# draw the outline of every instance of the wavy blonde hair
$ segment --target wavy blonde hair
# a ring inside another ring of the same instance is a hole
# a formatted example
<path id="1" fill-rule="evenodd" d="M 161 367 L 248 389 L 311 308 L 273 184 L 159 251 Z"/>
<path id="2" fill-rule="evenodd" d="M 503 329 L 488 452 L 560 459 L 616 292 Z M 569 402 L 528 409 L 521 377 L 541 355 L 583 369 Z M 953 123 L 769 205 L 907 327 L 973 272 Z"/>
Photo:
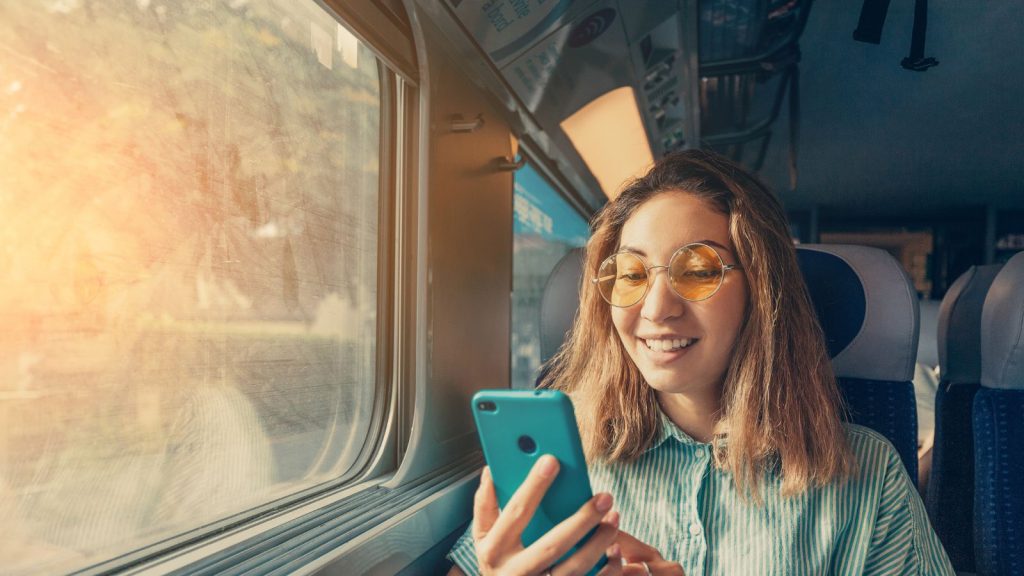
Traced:
<path id="1" fill-rule="evenodd" d="M 582 438 L 588 458 L 615 462 L 636 459 L 653 444 L 659 433 L 659 410 L 655 393 L 629 357 L 612 323 L 610 308 L 589 281 L 602 261 L 617 250 L 623 226 L 639 206 L 662 192 L 680 191 L 702 199 L 715 209 L 728 216 L 731 240 L 749 287 L 748 314 L 737 340 L 723 383 L 721 415 L 713 442 L 717 465 L 731 471 L 739 491 L 759 502 L 763 474 L 773 466 L 782 472 L 782 494 L 793 494 L 848 477 L 855 467 L 842 425 L 842 404 L 820 328 L 799 268 L 783 208 L 775 196 L 760 182 L 731 161 L 711 153 L 692 150 L 668 155 L 654 165 L 647 174 L 633 181 L 595 216 L 586 252 L 579 311 L 569 338 L 552 360 L 541 386 L 558 388 L 573 396 Z"/>

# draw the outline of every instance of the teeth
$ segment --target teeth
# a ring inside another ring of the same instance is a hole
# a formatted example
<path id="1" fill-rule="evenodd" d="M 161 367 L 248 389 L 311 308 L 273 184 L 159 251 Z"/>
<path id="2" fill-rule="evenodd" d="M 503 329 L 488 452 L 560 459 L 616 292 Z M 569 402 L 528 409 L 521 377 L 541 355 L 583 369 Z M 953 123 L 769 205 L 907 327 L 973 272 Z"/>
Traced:
<path id="1" fill-rule="evenodd" d="M 694 343 L 697 339 L 687 339 L 669 339 L 645 340 L 646 345 L 653 351 L 662 352 L 672 351 L 687 347 Z"/>

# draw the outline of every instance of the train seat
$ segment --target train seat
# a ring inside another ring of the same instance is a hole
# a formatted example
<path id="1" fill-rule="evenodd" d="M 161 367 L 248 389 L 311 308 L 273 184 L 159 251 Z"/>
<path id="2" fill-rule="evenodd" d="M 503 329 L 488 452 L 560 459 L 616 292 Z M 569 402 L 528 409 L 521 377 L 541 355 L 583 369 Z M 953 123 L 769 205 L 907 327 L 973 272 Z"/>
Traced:
<path id="1" fill-rule="evenodd" d="M 975 455 L 975 488 L 974 511 L 976 569 L 979 575 L 999 575 L 1024 574 L 1024 253 L 1018 253 L 1006 263 L 991 285 L 983 306 L 981 326 L 981 386 L 974 398 L 973 415 Z"/>
<path id="2" fill-rule="evenodd" d="M 572 327 L 579 305 L 580 286 L 583 273 L 585 251 L 581 246 L 570 250 L 560 259 L 550 274 L 542 294 L 540 308 L 540 328 L 541 378 L 545 372 L 548 362 L 561 346 Z"/>
<path id="3" fill-rule="evenodd" d="M 974 571 L 973 541 L 963 535 L 973 533 L 974 449 L 971 415 L 974 397 L 980 386 L 981 374 L 981 318 L 985 296 L 1002 265 L 972 266 L 951 285 L 940 305 L 937 330 L 940 382 L 935 398 L 935 434 L 931 472 L 926 495 L 926 506 L 934 528 L 945 548 L 955 569 L 965 571 Z"/>
<path id="4" fill-rule="evenodd" d="M 798 260 L 824 333 L 832 364 L 852 422 L 874 429 L 890 440 L 899 454 L 912 480 L 917 483 L 917 418 L 913 380 L 918 343 L 919 312 L 916 293 L 906 272 L 890 254 L 877 248 L 847 245 L 805 245 L 797 246 Z"/>

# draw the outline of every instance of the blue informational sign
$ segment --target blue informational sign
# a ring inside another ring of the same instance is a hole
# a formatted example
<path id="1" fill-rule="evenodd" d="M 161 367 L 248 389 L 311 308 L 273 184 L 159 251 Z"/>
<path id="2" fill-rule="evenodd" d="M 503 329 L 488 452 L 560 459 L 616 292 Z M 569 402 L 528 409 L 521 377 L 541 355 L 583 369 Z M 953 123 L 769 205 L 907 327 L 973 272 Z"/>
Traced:
<path id="1" fill-rule="evenodd" d="M 589 235 L 587 224 L 582 218 L 529 164 L 515 173 L 514 194 L 514 234 L 519 235 L 537 235 L 546 240 L 580 247 L 585 244 Z"/>
<path id="2" fill-rule="evenodd" d="M 513 225 L 514 232 L 513 253 L 512 325 L 511 342 L 512 387 L 516 389 L 532 389 L 542 363 L 540 341 L 540 305 L 549 274 L 563 256 L 574 247 L 584 245 L 590 233 L 586 220 L 577 212 L 531 166 L 527 165 L 515 173 Z"/>

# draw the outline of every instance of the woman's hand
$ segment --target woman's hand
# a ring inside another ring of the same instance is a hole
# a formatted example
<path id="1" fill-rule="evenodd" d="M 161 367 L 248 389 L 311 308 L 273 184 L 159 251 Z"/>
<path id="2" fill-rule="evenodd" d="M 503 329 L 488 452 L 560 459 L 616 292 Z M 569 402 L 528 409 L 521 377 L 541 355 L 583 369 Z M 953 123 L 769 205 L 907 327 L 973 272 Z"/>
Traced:
<path id="1" fill-rule="evenodd" d="M 599 573 L 604 576 L 620 575 L 622 568 L 619 546 L 614 545 L 618 530 L 618 512 L 611 512 L 612 499 L 610 494 L 600 493 L 585 504 L 574 514 L 556 526 L 527 548 L 522 545 L 521 535 L 560 469 L 557 460 L 548 454 L 538 459 L 527 478 L 513 495 L 503 510 L 499 509 L 489 468 L 484 468 L 474 502 L 473 536 L 480 570 L 484 574 L 519 575 L 549 574 L 555 576 L 586 574 L 605 553 L 608 557 L 608 564 Z M 559 562 L 561 557 L 599 523 L 600 526 L 589 540 L 566 560 Z"/>
<path id="2" fill-rule="evenodd" d="M 620 546 L 622 559 L 625 563 L 622 570 L 623 576 L 686 576 L 680 564 L 665 560 L 656 549 L 642 542 L 625 532 L 619 531 L 615 542 Z"/>

